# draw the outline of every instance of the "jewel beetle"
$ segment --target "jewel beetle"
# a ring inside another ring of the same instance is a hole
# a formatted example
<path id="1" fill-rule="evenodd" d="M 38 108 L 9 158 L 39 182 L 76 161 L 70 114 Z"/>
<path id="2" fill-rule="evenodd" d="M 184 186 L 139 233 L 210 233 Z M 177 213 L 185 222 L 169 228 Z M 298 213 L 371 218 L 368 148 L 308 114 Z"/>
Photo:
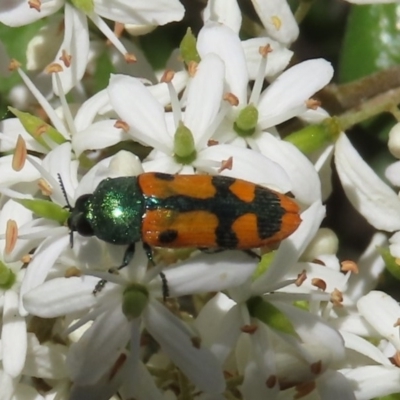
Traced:
<path id="1" fill-rule="evenodd" d="M 152 247 L 213 249 L 218 250 L 238 249 L 246 251 L 265 246 L 273 247 L 294 232 L 301 222 L 299 207 L 293 199 L 288 196 L 250 182 L 225 176 L 197 175 L 175 175 L 154 172 L 141 174 L 136 177 L 121 177 L 104 179 L 97 187 L 93 193 L 80 196 L 76 201 L 75 207 L 67 206 L 71 213 L 68 219 L 72 247 L 74 231 L 83 236 L 94 236 L 106 242 L 118 245 L 128 245 L 122 264 L 116 268 L 120 269 L 129 264 L 134 254 L 136 242 L 142 241 L 148 258 L 153 263 Z M 100 290 L 105 281 L 101 281 L 93 293 Z"/>

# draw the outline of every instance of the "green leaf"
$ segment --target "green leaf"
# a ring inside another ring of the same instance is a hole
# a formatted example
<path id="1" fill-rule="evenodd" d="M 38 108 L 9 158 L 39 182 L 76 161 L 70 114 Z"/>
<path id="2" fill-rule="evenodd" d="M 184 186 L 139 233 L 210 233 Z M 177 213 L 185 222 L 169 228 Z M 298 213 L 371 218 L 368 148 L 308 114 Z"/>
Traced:
<path id="1" fill-rule="evenodd" d="M 309 154 L 324 147 L 329 144 L 334 143 L 339 136 L 341 129 L 339 122 L 337 118 L 328 118 L 318 124 L 310 125 L 285 137 L 284 140 L 294 144 L 299 150 L 305 154 Z"/>
<path id="2" fill-rule="evenodd" d="M 342 49 L 339 71 L 340 82 L 348 82 L 400 63 L 400 32 L 398 28 L 398 16 L 400 12 L 400 3 L 389 4 L 353 5 L 350 10 L 345 37 Z"/>
<path id="3" fill-rule="evenodd" d="M 293 335 L 296 335 L 295 329 L 288 318 L 280 310 L 270 303 L 264 300 L 260 297 L 253 297 L 247 301 L 248 309 L 251 316 L 258 319 L 263 322 L 270 327 L 281 332 Z"/>
<path id="4" fill-rule="evenodd" d="M 8 107 L 11 112 L 18 118 L 25 129 L 37 142 L 46 148 L 50 149 L 49 147 L 41 136 L 45 133 L 51 140 L 57 144 L 62 144 L 66 142 L 66 139 L 54 128 L 39 118 L 29 113 L 22 112 L 12 107 Z"/>
<path id="5" fill-rule="evenodd" d="M 70 214 L 68 210 L 56 204 L 51 201 L 39 199 L 15 199 L 15 201 L 22 205 L 31 211 L 38 216 L 59 222 L 62 225 L 64 225 L 68 218 Z"/>
<path id="6" fill-rule="evenodd" d="M 197 43 L 196 39 L 192 32 L 190 28 L 188 28 L 187 31 L 180 44 L 180 51 L 182 58 L 186 64 L 187 64 L 192 61 L 199 63 L 200 61 L 200 56 L 198 52 L 197 51 L 196 43 Z"/>
<path id="7" fill-rule="evenodd" d="M 95 91 L 98 92 L 107 87 L 109 83 L 110 75 L 116 71 L 113 65 L 108 51 L 104 51 L 96 60 L 96 67 L 93 78 L 94 78 Z"/>
<path id="8" fill-rule="evenodd" d="M 380 254 L 382 257 L 385 263 L 386 268 L 390 273 L 390 274 L 398 280 L 400 280 L 400 266 L 396 261 L 396 260 L 390 253 L 390 252 L 389 248 L 378 247 L 377 249 Z"/>

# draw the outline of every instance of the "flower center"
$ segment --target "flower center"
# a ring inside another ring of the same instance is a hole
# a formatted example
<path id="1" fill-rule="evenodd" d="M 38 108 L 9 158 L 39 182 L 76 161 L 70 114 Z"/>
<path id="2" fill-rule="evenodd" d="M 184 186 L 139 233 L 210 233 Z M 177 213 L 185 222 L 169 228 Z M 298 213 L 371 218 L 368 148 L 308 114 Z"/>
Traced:
<path id="1" fill-rule="evenodd" d="M 258 110 L 252 103 L 243 108 L 240 112 L 234 124 L 234 129 L 237 134 L 242 137 L 247 137 L 252 136 L 255 132 L 258 120 Z"/>
<path id="2" fill-rule="evenodd" d="M 13 285 L 15 283 L 16 277 L 12 270 L 7 267 L 4 263 L 0 261 L 0 288 L 4 290 L 10 289 Z"/>
<path id="3" fill-rule="evenodd" d="M 148 289 L 144 286 L 139 284 L 133 283 L 124 290 L 122 304 L 122 309 L 125 316 L 130 320 L 137 318 L 141 315 L 148 303 L 149 297 Z"/>
<path id="4" fill-rule="evenodd" d="M 184 125 L 182 121 L 180 121 L 177 129 L 174 136 L 174 157 L 177 162 L 181 164 L 191 164 L 196 158 L 196 150 L 193 135 L 189 128 Z"/>

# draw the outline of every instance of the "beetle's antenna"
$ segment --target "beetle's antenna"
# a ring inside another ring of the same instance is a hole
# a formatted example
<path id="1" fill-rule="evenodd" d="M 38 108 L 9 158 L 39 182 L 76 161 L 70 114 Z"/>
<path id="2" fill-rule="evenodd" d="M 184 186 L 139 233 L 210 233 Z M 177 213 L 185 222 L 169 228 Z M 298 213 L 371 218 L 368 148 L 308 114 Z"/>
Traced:
<path id="1" fill-rule="evenodd" d="M 70 204 L 67 195 L 66 190 L 61 177 L 60 173 L 58 173 L 57 176 L 60 186 L 61 189 L 66 202 L 66 206 L 63 208 L 67 208 L 70 211 L 74 210 L 73 209 L 73 208 Z"/>
<path id="2" fill-rule="evenodd" d="M 65 187 L 62 180 L 60 173 L 58 173 L 57 176 L 60 186 L 61 189 L 66 202 L 66 206 L 64 208 L 68 209 L 71 213 L 73 210 L 73 208 L 69 202 Z M 70 247 L 73 248 L 73 231 L 70 227 Z"/>

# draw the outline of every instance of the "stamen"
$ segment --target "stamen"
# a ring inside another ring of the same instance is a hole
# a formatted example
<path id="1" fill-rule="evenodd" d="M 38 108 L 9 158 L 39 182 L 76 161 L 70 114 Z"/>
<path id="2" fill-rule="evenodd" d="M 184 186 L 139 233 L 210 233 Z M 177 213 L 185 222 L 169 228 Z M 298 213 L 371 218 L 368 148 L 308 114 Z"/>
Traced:
<path id="1" fill-rule="evenodd" d="M 25 73 L 22 69 L 18 67 L 17 70 L 25 84 L 31 92 L 45 112 L 49 118 L 56 130 L 62 134 L 65 138 L 69 138 L 69 133 L 67 132 L 63 122 L 59 117 L 53 108 L 50 104 Z"/>
<path id="2" fill-rule="evenodd" d="M 122 129 L 124 132 L 128 132 L 130 128 L 128 124 L 124 121 L 120 120 L 117 120 L 114 125 L 114 127 L 118 129 Z"/>
<path id="3" fill-rule="evenodd" d="M 254 105 L 258 104 L 259 99 L 261 91 L 265 76 L 265 72 L 267 64 L 267 58 L 268 54 L 273 51 L 269 43 L 259 48 L 259 52 L 261 56 L 258 72 L 256 78 L 248 104 L 254 104 Z"/>
<path id="4" fill-rule="evenodd" d="M 25 141 L 21 135 L 19 135 L 17 141 L 13 156 L 12 162 L 12 166 L 13 170 L 17 171 L 21 171 L 25 165 L 27 154 L 26 142 Z"/>
<path id="5" fill-rule="evenodd" d="M 171 106 L 174 120 L 175 128 L 176 129 L 178 129 L 180 121 L 182 121 L 182 118 L 181 107 L 177 92 L 176 92 L 175 88 L 172 83 L 172 80 L 174 76 L 174 71 L 170 70 L 166 70 L 163 75 L 161 81 L 166 83 L 168 88 L 169 93 L 171 102 Z"/>
<path id="6" fill-rule="evenodd" d="M 18 228 L 17 224 L 15 220 L 9 219 L 7 222 L 6 227 L 5 248 L 5 250 L 4 250 L 7 255 L 11 253 L 15 247 L 18 237 Z"/>
<path id="7" fill-rule="evenodd" d="M 41 11 L 41 4 L 42 6 L 41 0 L 29 0 L 28 3 L 29 7 L 32 9 L 34 9 L 39 12 Z"/>
<path id="8" fill-rule="evenodd" d="M 71 135 L 75 135 L 77 133 L 72 114 L 67 101 L 65 95 L 60 77 L 58 73 L 54 75 L 58 93 L 59 98 L 61 102 L 64 118 L 70 131 Z"/>

